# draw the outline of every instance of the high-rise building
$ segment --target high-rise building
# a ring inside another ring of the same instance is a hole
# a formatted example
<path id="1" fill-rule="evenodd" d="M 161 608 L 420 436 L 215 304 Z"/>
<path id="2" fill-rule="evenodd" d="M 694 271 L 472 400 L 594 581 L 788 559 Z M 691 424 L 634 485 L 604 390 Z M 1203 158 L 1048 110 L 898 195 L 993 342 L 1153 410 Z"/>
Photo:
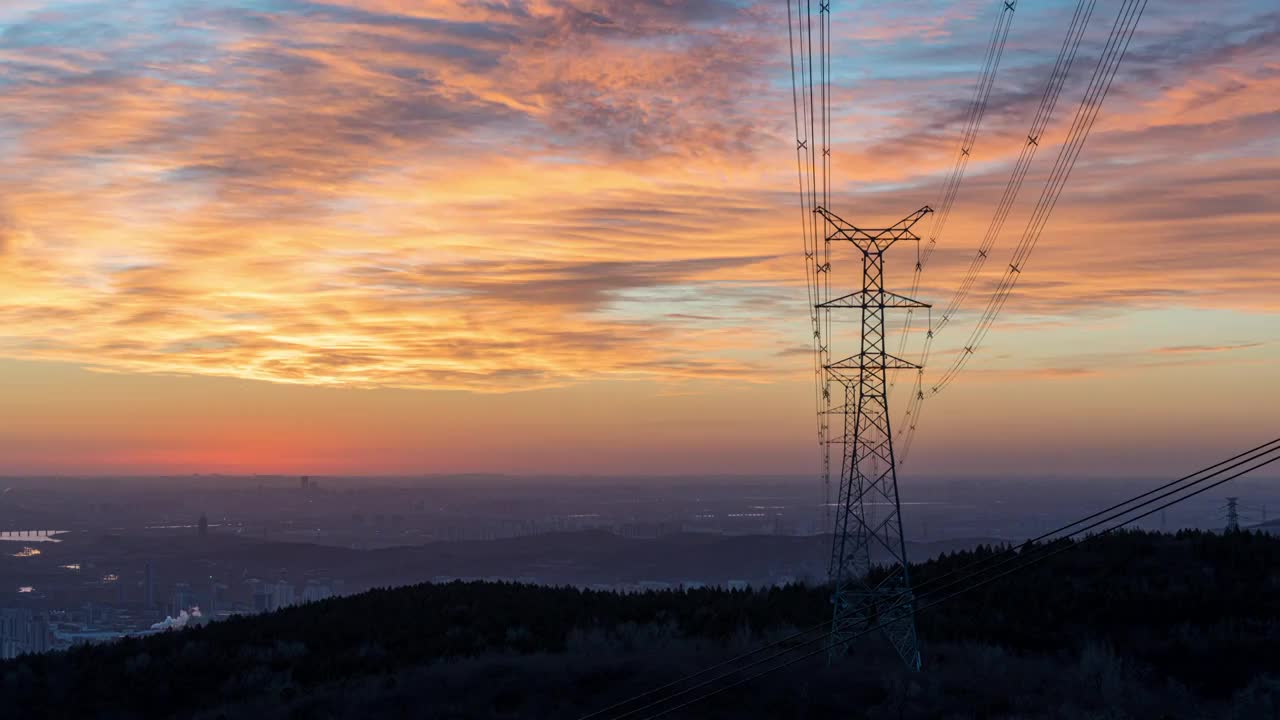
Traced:
<path id="1" fill-rule="evenodd" d="M 209 581 L 209 585 L 207 601 L 202 607 L 206 615 L 212 616 L 222 608 L 224 604 L 224 595 L 223 591 L 227 590 L 227 586 L 215 580 L 211 577 Z"/>
<path id="2" fill-rule="evenodd" d="M 207 536 L 209 527 L 207 516 L 204 512 L 200 516 L 198 523 L 198 534 L 202 537 Z"/>
<path id="3" fill-rule="evenodd" d="M 14 658 L 21 654 L 47 652 L 51 647 L 49 626 L 45 618 L 35 615 L 31 610 L 24 608 L 0 608 L 0 660 Z"/>
<path id="4" fill-rule="evenodd" d="M 144 604 L 147 609 L 151 609 L 155 607 L 156 601 L 156 579 L 153 565 L 150 561 L 145 564 L 143 593 L 144 599 Z"/>
<path id="5" fill-rule="evenodd" d="M 332 586 L 327 582 L 312 579 L 307 581 L 303 590 L 302 601 L 306 603 L 322 600 L 333 596 Z"/>
<path id="6" fill-rule="evenodd" d="M 176 583 L 171 598 L 171 616 L 176 617 L 184 611 L 189 611 L 193 608 L 198 606 L 198 601 L 195 594 L 187 583 Z"/>
<path id="7" fill-rule="evenodd" d="M 257 578 L 249 578 L 247 582 L 252 600 L 252 608 L 255 613 L 267 612 L 273 609 L 274 596 L 273 587 Z"/>
<path id="8" fill-rule="evenodd" d="M 275 586 L 275 601 L 273 609 L 277 609 L 291 606 L 296 604 L 295 591 L 294 586 L 285 579 L 280 579 Z"/>

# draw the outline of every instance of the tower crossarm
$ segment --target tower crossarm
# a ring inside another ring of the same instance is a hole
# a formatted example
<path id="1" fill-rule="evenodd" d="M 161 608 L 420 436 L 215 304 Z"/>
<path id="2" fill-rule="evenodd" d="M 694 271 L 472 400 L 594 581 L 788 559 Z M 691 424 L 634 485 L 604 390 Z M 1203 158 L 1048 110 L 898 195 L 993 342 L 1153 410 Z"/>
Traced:
<path id="1" fill-rule="evenodd" d="M 832 231 L 826 235 L 826 240 L 848 240 L 865 253 L 880 253 L 899 240 L 917 240 L 921 239 L 910 230 L 922 218 L 933 210 L 926 205 L 888 228 L 860 228 L 851 224 L 826 208 L 819 206 L 814 211 L 826 220 Z"/>
<path id="2" fill-rule="evenodd" d="M 926 215 L 933 212 L 930 206 L 926 205 L 901 220 L 885 232 L 909 232 L 912 227 L 921 219 Z"/>
<path id="3" fill-rule="evenodd" d="M 930 308 L 931 305 L 888 291 L 869 292 L 864 290 L 848 294 L 817 305 L 818 308 L 848 308 L 852 309 L 861 308 Z"/>
<path id="4" fill-rule="evenodd" d="M 861 371 L 867 369 L 897 370 L 902 369 L 920 369 L 919 365 L 887 353 L 869 353 L 865 352 L 850 356 L 833 363 L 824 366 L 824 368 L 837 374 L 841 371 Z"/>

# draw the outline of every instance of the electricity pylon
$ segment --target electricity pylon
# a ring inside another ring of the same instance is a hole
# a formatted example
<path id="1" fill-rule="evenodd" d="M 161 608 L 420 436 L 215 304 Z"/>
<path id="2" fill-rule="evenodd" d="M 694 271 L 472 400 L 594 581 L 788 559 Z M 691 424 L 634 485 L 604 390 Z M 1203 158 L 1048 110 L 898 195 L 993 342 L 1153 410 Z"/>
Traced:
<path id="1" fill-rule="evenodd" d="M 1241 529 L 1239 523 L 1238 497 L 1228 497 L 1225 508 L 1226 514 L 1226 532 L 1237 532 Z"/>
<path id="2" fill-rule="evenodd" d="M 822 207 L 815 209 L 826 221 L 826 241 L 848 241 L 862 253 L 862 290 L 818 304 L 821 309 L 861 309 L 861 352 L 824 366 L 830 380 L 844 388 L 843 405 L 826 410 L 833 415 L 843 415 L 843 436 L 830 440 L 843 447 L 830 570 L 834 588 L 831 655 L 833 660 L 857 634 L 879 625 L 908 668 L 919 670 L 921 661 L 914 620 L 914 603 L 909 581 L 889 415 L 887 374 L 892 370 L 916 369 L 920 366 L 886 353 L 885 309 L 928 308 L 927 304 L 884 290 L 884 251 L 899 240 L 920 240 L 910 228 L 931 210 L 927 205 L 889 228 L 861 230 Z M 886 561 L 872 573 L 872 552 Z"/>

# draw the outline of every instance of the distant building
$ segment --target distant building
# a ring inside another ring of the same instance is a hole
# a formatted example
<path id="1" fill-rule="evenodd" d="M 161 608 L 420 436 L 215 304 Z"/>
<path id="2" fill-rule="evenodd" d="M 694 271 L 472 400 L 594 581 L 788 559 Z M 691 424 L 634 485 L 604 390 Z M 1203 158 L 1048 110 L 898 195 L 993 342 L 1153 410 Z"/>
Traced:
<path id="1" fill-rule="evenodd" d="M 251 599 L 251 610 L 256 613 L 268 612 L 274 609 L 274 586 L 264 582 L 257 578 L 250 578 L 246 581 L 249 586 Z"/>
<path id="2" fill-rule="evenodd" d="M 155 607 L 156 601 L 156 582 L 154 568 L 151 562 L 145 563 L 143 596 L 144 594 L 144 604 L 147 609 L 151 609 Z"/>
<path id="3" fill-rule="evenodd" d="M 171 600 L 171 616 L 176 617 L 182 612 L 198 606 L 199 604 L 195 594 L 187 583 L 176 583 Z"/>
<path id="4" fill-rule="evenodd" d="M 202 513 L 198 522 L 198 534 L 202 537 L 207 536 L 209 527 L 208 520 L 206 514 Z"/>
<path id="5" fill-rule="evenodd" d="M 300 489 L 304 491 L 308 490 L 310 485 L 310 480 L 309 476 L 300 476 Z"/>
<path id="6" fill-rule="evenodd" d="M 226 585 L 218 582 L 210 577 L 207 603 L 202 607 L 206 608 L 206 614 L 211 616 L 223 608 L 224 602 L 224 597 L 223 592 L 227 589 Z"/>
<path id="7" fill-rule="evenodd" d="M 83 628 L 78 629 L 59 629 L 53 633 L 57 649 L 64 649 L 77 646 L 109 643 L 118 641 L 128 634 L 117 630 L 99 630 Z"/>
<path id="8" fill-rule="evenodd" d="M 291 606 L 296 604 L 295 591 L 294 586 L 285 579 L 282 579 L 275 584 L 274 603 L 272 610 Z"/>
<path id="9" fill-rule="evenodd" d="M 314 602 L 332 597 L 334 593 L 332 587 L 329 583 L 316 580 L 308 580 L 305 585 L 303 590 L 302 599 L 304 603 Z"/>
<path id="10" fill-rule="evenodd" d="M 51 649 L 51 634 L 49 625 L 43 617 L 35 615 L 31 610 L 24 608 L 0 608 L 0 660 L 11 659 L 26 653 L 41 653 Z"/>

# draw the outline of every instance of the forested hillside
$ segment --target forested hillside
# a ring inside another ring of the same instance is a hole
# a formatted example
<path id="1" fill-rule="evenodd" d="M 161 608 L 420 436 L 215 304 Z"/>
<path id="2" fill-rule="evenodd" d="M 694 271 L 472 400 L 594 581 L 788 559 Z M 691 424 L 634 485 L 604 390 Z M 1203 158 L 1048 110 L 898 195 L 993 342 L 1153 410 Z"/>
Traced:
<path id="1" fill-rule="evenodd" d="M 543 717 L 574 718 L 820 621 L 829 613 L 826 589 L 798 587 L 733 592 L 709 589 L 629 595 L 496 583 L 456 583 L 381 590 L 168 634 L 0 663 L 0 713 L 21 718 L 349 718 L 382 717 L 503 718 Z M 1034 567 L 941 604 L 918 617 L 926 668 L 919 674 L 905 673 L 878 637 L 858 642 L 846 660 L 829 668 L 821 656 L 672 716 L 694 718 L 847 718 L 841 707 L 864 707 L 867 718 L 1280 718 L 1280 539 L 1247 533 L 1163 535 L 1127 532 L 1082 544 Z M 921 585 L 997 550 L 982 547 L 912 567 L 914 581 Z"/>

